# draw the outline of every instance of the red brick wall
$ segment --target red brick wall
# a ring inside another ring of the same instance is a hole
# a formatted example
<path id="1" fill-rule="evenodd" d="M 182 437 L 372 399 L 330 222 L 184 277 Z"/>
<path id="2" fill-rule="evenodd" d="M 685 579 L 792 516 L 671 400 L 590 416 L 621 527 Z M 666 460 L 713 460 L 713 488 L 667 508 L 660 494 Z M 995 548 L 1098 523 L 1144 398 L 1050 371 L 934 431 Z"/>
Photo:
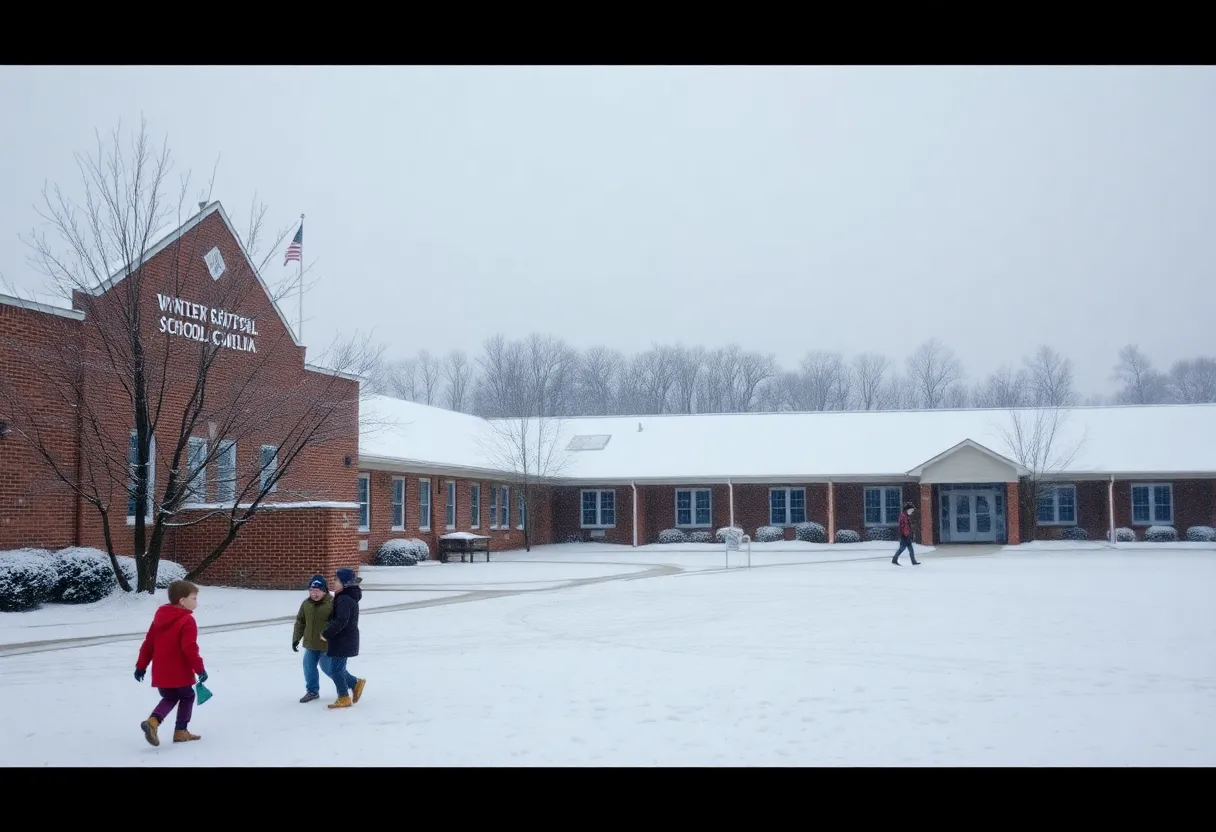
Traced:
<path id="1" fill-rule="evenodd" d="M 554 540 L 559 542 L 571 535 L 589 538 L 591 530 L 581 528 L 581 491 L 588 487 L 576 486 L 558 486 L 553 489 L 552 506 L 552 524 Z M 594 538 L 609 543 L 633 545 L 633 495 L 631 485 L 618 486 L 598 486 L 596 490 L 610 490 L 615 492 L 615 527 L 604 530 L 604 538 Z M 651 530 L 645 528 L 646 516 L 649 506 L 643 506 L 644 496 L 639 492 L 639 544 L 647 539 L 642 533 L 657 535 L 661 529 Z"/>
<path id="2" fill-rule="evenodd" d="M 835 501 L 836 529 L 841 530 L 852 530 L 858 532 L 864 541 L 869 539 L 866 531 L 864 507 L 864 492 L 867 487 L 901 487 L 900 507 L 909 502 L 917 506 L 919 499 L 919 488 L 917 483 L 895 483 L 886 484 L 852 483 L 834 483 Z M 914 526 L 919 524 L 914 519 Z"/>
<path id="3" fill-rule="evenodd" d="M 1174 527 L 1180 539 L 1184 538 L 1187 527 L 1198 525 L 1213 525 L 1216 521 L 1216 479 L 1162 480 L 1136 479 L 1134 483 L 1172 482 L 1174 506 Z M 1075 482 L 1077 497 L 1077 524 L 1087 532 L 1090 540 L 1106 540 L 1109 530 L 1109 480 Z M 1136 531 L 1138 539 L 1142 540 L 1149 526 L 1133 525 L 1131 517 L 1131 481 L 1117 480 L 1114 486 L 1115 519 L 1117 527 L 1129 527 Z M 1054 540 L 1063 538 L 1063 526 L 1038 526 L 1035 517 L 1031 514 L 1022 519 L 1023 539 Z"/>
<path id="4" fill-rule="evenodd" d="M 368 532 L 357 535 L 368 542 L 367 550 L 360 553 L 363 562 L 371 563 L 378 548 L 387 540 L 400 538 L 425 540 L 433 557 L 437 554 L 438 537 L 453 531 L 471 532 L 491 537 L 491 552 L 524 548 L 524 533 L 518 529 L 517 485 L 509 483 L 472 480 L 433 474 L 423 475 L 407 472 L 361 471 L 369 475 L 370 523 Z M 532 546 L 553 543 L 552 495 L 546 486 L 533 485 L 530 489 L 530 533 Z M 490 528 L 490 489 L 499 487 L 509 485 L 510 529 Z M 404 530 L 392 529 L 392 483 L 396 477 L 404 477 L 406 484 Z M 422 531 L 421 480 L 430 479 L 432 491 L 430 529 Z M 456 525 L 453 530 L 446 527 L 447 483 L 450 479 L 457 484 Z M 470 512 L 472 484 L 479 481 L 481 488 L 480 525 L 474 529 Z"/>

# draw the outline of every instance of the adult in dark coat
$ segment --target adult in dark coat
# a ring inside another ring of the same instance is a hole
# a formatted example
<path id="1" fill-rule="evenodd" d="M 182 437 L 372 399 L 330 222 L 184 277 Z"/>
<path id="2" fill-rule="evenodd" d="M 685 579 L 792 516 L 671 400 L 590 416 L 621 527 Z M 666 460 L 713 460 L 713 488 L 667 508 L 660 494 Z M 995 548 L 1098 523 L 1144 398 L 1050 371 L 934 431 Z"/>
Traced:
<path id="1" fill-rule="evenodd" d="M 903 511 L 899 518 L 900 545 L 892 560 L 892 564 L 899 565 L 899 557 L 906 548 L 911 558 L 912 565 L 917 566 L 921 564 L 916 559 L 913 545 L 911 519 L 915 508 L 913 503 L 909 502 L 904 505 Z"/>
<path id="2" fill-rule="evenodd" d="M 334 589 L 333 608 L 328 625 L 320 637 L 326 643 L 330 666 L 330 674 L 336 685 L 338 697 L 328 708 L 346 708 L 359 701 L 366 683 L 365 679 L 354 677 L 347 669 L 348 659 L 358 656 L 360 638 L 358 624 L 361 589 L 358 585 L 361 581 L 350 568 L 337 569 Z"/>

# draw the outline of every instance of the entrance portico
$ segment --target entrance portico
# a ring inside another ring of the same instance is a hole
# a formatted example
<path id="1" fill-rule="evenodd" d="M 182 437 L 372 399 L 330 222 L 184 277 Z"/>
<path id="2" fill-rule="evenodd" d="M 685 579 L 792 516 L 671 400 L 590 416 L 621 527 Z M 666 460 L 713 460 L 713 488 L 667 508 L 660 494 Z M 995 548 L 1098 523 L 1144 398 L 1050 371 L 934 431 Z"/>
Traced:
<path id="1" fill-rule="evenodd" d="M 927 544 L 946 543 L 1006 543 L 1017 544 L 1020 540 L 1017 500 L 1019 477 L 1029 474 L 1024 466 L 968 439 L 927 461 L 907 473 L 920 479 L 922 494 L 922 542 Z"/>

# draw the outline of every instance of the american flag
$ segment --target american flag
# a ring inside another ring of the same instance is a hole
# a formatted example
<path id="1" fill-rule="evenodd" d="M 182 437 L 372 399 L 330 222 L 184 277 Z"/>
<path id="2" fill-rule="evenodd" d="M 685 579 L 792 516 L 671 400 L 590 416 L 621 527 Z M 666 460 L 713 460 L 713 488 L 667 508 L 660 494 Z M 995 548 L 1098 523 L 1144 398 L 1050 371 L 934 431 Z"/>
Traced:
<path id="1" fill-rule="evenodd" d="M 293 260 L 297 261 L 301 261 L 302 249 L 302 235 L 303 229 L 302 224 L 287 249 L 284 264 L 285 265 Z"/>

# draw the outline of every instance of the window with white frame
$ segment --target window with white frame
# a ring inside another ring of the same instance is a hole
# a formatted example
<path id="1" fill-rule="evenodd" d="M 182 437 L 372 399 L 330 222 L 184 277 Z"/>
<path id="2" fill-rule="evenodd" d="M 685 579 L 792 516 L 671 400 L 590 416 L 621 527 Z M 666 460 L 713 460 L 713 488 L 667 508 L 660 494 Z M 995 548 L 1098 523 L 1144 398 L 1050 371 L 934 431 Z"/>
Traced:
<path id="1" fill-rule="evenodd" d="M 358 482 L 357 501 L 359 505 L 359 532 L 367 532 L 370 528 L 370 502 L 369 498 L 370 486 L 370 474 L 361 472 L 358 476 Z"/>
<path id="2" fill-rule="evenodd" d="M 866 526 L 898 526 L 903 490 L 899 487 L 880 486 L 882 487 L 865 487 L 864 492 L 864 522 Z"/>
<path id="3" fill-rule="evenodd" d="M 492 529 L 498 529 L 498 498 L 499 490 L 497 486 L 490 484 L 489 489 L 491 500 L 489 508 L 489 527 Z"/>
<path id="4" fill-rule="evenodd" d="M 425 531 L 430 530 L 432 522 L 431 505 L 431 483 L 429 479 L 419 479 L 419 529 Z"/>
<path id="5" fill-rule="evenodd" d="M 260 489 L 266 493 L 273 493 L 277 491 L 278 481 L 275 480 L 268 486 L 277 471 L 278 465 L 278 447 L 273 445 L 262 445 L 260 451 Z"/>
<path id="6" fill-rule="evenodd" d="M 581 495 L 581 528 L 606 528 L 615 526 L 615 490 L 582 490 Z"/>
<path id="7" fill-rule="evenodd" d="M 481 487 L 481 483 L 472 483 L 470 486 L 470 527 L 476 529 L 480 527 L 481 504 L 480 506 Z"/>
<path id="8" fill-rule="evenodd" d="M 127 519 L 133 523 L 137 512 L 136 499 L 136 470 L 138 466 L 138 443 L 137 432 L 133 430 L 130 434 L 128 454 L 128 464 L 130 477 L 128 486 L 129 492 L 127 510 Z M 143 508 L 145 509 L 143 515 L 149 522 L 152 518 L 152 507 L 154 502 L 156 463 L 156 441 L 153 434 L 150 438 L 147 478 L 147 495 Z"/>
<path id="9" fill-rule="evenodd" d="M 525 527 L 527 522 L 527 508 L 525 496 L 525 492 L 520 488 L 517 492 L 517 528 L 522 531 Z"/>
<path id="10" fill-rule="evenodd" d="M 406 489 L 404 477 L 394 477 L 392 481 L 392 531 L 400 531 L 404 530 L 405 522 L 405 499 Z"/>
<path id="11" fill-rule="evenodd" d="M 237 488 L 237 448 L 235 440 L 227 440 L 219 444 L 216 458 L 217 464 L 216 500 L 220 503 L 231 503 L 235 501 Z"/>
<path id="12" fill-rule="evenodd" d="M 712 524 L 711 508 L 712 502 L 710 489 L 706 488 L 692 489 L 675 489 L 676 527 L 708 527 Z"/>
<path id="13" fill-rule="evenodd" d="M 190 437 L 188 441 L 188 475 L 190 479 L 187 486 L 188 493 L 187 502 L 206 502 L 206 462 L 208 443 L 206 439 L 199 437 Z"/>
<path id="14" fill-rule="evenodd" d="M 1036 497 L 1036 525 L 1074 525 L 1077 521 L 1076 488 L 1070 485 L 1039 485 Z"/>
<path id="15" fill-rule="evenodd" d="M 1132 508 L 1132 525 L 1172 525 L 1174 521 L 1172 483 L 1144 483 L 1142 484 L 1133 484 L 1131 488 Z"/>
<path id="16" fill-rule="evenodd" d="M 499 506 L 500 510 L 500 528 L 506 529 L 510 529 L 510 513 L 509 486 L 501 485 Z"/>
<path id="17" fill-rule="evenodd" d="M 453 481 L 446 481 L 446 505 L 445 524 L 447 529 L 454 529 L 456 526 L 456 510 L 457 484 Z"/>
<path id="18" fill-rule="evenodd" d="M 805 488 L 771 488 L 770 493 L 770 517 L 769 524 L 775 526 L 795 525 L 806 521 L 805 500 Z"/>

